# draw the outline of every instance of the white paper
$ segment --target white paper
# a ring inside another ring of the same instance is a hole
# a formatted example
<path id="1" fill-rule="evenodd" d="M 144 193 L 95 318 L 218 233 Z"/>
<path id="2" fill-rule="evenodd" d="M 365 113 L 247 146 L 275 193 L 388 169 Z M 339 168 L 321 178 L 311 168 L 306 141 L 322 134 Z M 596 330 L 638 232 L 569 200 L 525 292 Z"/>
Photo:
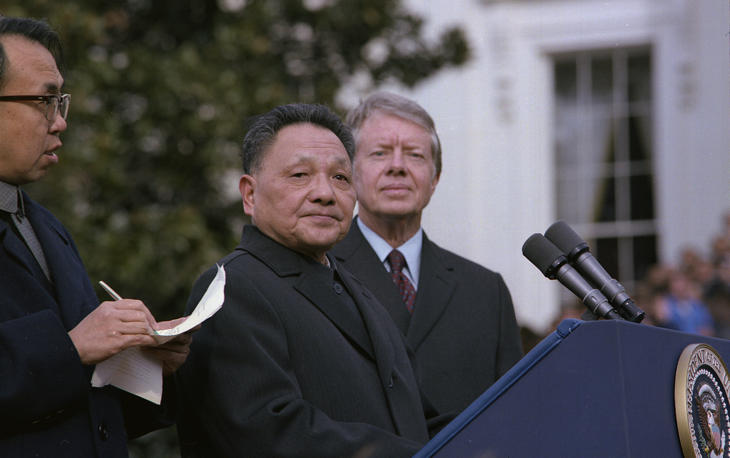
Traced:
<path id="1" fill-rule="evenodd" d="M 162 363 L 157 359 L 146 354 L 138 347 L 131 347 L 117 354 L 96 365 L 91 381 L 92 387 L 101 387 L 107 385 L 112 385 L 159 405 L 161 401 L 163 386 Z M 222 306 L 224 300 L 225 272 L 223 266 L 218 266 L 218 271 L 205 293 L 191 314 L 187 319 L 177 326 L 169 329 L 156 331 L 154 336 L 158 343 L 164 343 L 202 323 L 216 313 Z"/>
<path id="2" fill-rule="evenodd" d="M 168 341 L 163 337 L 173 337 L 188 331 L 206 320 L 216 313 L 222 306 L 224 299 L 224 290 L 226 279 L 225 271 L 222 266 L 218 266 L 217 274 L 211 282 L 205 293 L 191 314 L 181 323 L 173 328 L 154 331 L 155 337 L 158 341 Z M 163 339 L 157 338 L 162 336 Z"/>
<path id="3" fill-rule="evenodd" d="M 144 353 L 139 347 L 131 347 L 119 353 L 96 365 L 91 382 L 93 387 L 101 387 L 110 384 L 159 405 L 161 401 L 163 386 L 162 365 L 160 361 L 153 357 Z"/>

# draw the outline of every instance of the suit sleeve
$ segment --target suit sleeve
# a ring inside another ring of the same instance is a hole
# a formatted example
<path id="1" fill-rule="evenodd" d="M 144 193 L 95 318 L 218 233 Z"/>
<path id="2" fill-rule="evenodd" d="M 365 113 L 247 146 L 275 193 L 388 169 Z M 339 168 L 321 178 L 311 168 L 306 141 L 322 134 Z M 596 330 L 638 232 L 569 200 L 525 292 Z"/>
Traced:
<path id="1" fill-rule="evenodd" d="M 0 323 L 0 429 L 6 433 L 26 429 L 30 427 L 38 427 L 71 409 L 83 408 L 90 387 L 89 379 L 72 342 L 58 317 L 51 310 L 44 310 Z"/>
<path id="2" fill-rule="evenodd" d="M 93 366 L 84 366 L 59 314 L 61 306 L 29 271 L 4 250 L 0 251 L 0 437 L 49 428 L 68 418 L 90 409 L 91 394 L 95 391 L 107 393 L 114 397 L 123 393 L 115 388 L 93 389 L 90 382 Z M 93 309 L 97 300 L 70 235 L 61 228 L 56 230 L 68 241 L 68 257 L 74 261 L 65 265 L 74 282 L 69 288 L 74 288 L 76 301 L 71 305 L 78 308 L 78 319 Z M 153 408 L 133 409 L 137 421 L 130 417 L 136 426 L 143 425 L 138 419 L 143 419 L 146 431 L 151 431 L 156 405 L 144 402 Z M 123 406 L 137 406 L 135 402 L 123 402 Z"/>
<path id="3" fill-rule="evenodd" d="M 496 353 L 497 357 L 496 365 L 497 377 L 504 375 L 523 355 L 519 329 L 516 321 L 514 309 L 510 293 L 501 275 L 498 274 L 498 284 L 500 311 L 500 331 L 499 346 Z"/>
<path id="4" fill-rule="evenodd" d="M 309 456 L 328 457 L 359 456 L 412 456 L 422 445 L 370 425 L 362 423 L 344 423 L 333 420 L 303 397 L 289 360 L 289 350 L 285 331 L 275 308 L 241 272 L 235 273 L 227 264 L 228 277 L 223 308 L 196 335 L 190 356 L 178 375 L 183 403 L 181 407 L 183 420 L 178 425 L 183 456 L 242 456 Z M 189 305 L 197 301 L 214 275 L 210 270 L 196 284 Z"/>

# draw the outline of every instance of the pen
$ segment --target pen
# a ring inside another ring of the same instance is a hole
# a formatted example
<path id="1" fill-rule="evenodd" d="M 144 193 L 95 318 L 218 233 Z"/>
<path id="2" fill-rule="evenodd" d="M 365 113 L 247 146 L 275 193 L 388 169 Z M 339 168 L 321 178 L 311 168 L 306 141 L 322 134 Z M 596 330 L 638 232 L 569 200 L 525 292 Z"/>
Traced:
<path id="1" fill-rule="evenodd" d="M 99 281 L 99 283 L 104 290 L 116 301 L 122 300 L 122 297 L 103 281 Z"/>
<path id="2" fill-rule="evenodd" d="M 103 281 L 99 281 L 100 286 L 116 301 L 122 300 L 123 298 L 115 291 L 108 285 Z M 151 335 L 155 335 L 156 331 L 153 330 L 155 329 L 150 328 L 148 323 L 148 328 L 150 336 Z"/>

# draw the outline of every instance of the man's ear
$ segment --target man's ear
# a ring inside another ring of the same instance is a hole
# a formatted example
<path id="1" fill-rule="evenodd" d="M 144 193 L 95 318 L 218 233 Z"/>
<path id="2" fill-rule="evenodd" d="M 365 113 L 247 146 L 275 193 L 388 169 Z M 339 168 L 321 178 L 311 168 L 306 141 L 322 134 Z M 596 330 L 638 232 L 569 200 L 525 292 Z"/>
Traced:
<path id="1" fill-rule="evenodd" d="M 440 178 L 440 173 L 439 173 L 434 176 L 434 177 L 431 184 L 431 193 L 435 192 L 435 190 Z"/>
<path id="2" fill-rule="evenodd" d="M 254 193 L 256 185 L 256 179 L 251 175 L 245 174 L 241 176 L 239 183 L 239 191 L 242 198 L 243 207 L 245 215 L 253 216 L 255 204 L 254 199 Z"/>

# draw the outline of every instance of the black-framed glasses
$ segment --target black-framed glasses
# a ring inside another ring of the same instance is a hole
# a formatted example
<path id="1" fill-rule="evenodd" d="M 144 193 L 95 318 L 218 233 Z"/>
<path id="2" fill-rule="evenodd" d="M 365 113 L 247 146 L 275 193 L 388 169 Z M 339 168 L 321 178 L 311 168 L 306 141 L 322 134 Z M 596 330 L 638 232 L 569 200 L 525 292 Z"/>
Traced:
<path id="1" fill-rule="evenodd" d="M 57 115 L 60 114 L 62 118 L 66 119 L 67 117 L 70 104 L 70 94 L 56 94 L 52 95 L 14 95 L 0 96 L 0 101 L 36 101 L 44 103 L 44 115 L 49 122 L 55 121 Z"/>

